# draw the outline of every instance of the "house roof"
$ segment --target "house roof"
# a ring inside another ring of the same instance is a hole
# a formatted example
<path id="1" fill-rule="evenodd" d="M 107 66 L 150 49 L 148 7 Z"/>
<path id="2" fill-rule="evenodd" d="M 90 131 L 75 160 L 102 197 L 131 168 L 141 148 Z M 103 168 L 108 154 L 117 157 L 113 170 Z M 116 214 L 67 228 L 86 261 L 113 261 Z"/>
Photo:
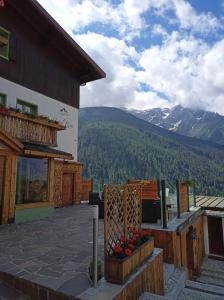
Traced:
<path id="1" fill-rule="evenodd" d="M 24 154 L 29 155 L 41 157 L 45 157 L 58 158 L 72 160 L 73 158 L 72 154 L 59 150 L 55 149 L 45 146 L 34 144 L 27 143 L 23 143 L 24 145 Z"/>
<path id="2" fill-rule="evenodd" d="M 205 196 L 196 196 L 196 205 L 201 207 L 204 208 L 214 210 L 224 210 L 224 197 Z"/>
<path id="3" fill-rule="evenodd" d="M 79 80 L 80 84 L 96 80 L 102 78 L 107 77 L 105 73 L 90 57 L 72 38 L 46 11 L 36 0 L 28 0 L 24 1 L 18 0 L 8 0 L 6 4 L 11 6 L 26 19 L 26 20 L 43 38 L 46 44 L 47 44 L 61 52 L 71 64 L 73 66 Z"/>

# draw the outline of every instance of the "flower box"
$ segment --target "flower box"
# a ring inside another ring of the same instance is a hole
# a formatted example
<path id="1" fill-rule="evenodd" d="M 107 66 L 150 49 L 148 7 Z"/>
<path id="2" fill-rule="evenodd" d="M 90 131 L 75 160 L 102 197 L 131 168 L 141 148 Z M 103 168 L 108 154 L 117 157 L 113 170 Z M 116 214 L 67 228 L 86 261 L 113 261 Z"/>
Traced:
<path id="1" fill-rule="evenodd" d="M 153 237 L 150 237 L 148 241 L 147 241 L 134 251 L 131 256 L 126 257 L 122 259 L 117 258 L 113 257 L 107 256 L 105 260 L 105 276 L 106 280 L 110 282 L 119 284 L 123 284 L 136 269 L 152 254 L 154 247 L 154 241 Z"/>

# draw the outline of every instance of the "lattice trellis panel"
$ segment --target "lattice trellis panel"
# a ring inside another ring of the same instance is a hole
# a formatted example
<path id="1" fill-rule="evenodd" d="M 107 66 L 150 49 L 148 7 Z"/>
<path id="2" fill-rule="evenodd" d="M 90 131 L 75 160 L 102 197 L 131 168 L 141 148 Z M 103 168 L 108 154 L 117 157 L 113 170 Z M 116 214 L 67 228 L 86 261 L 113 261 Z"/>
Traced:
<path id="1" fill-rule="evenodd" d="M 133 185 L 129 184 L 130 185 L 122 185 L 104 186 L 104 227 L 105 249 L 105 255 L 109 255 L 113 253 L 113 250 L 115 245 L 121 237 L 128 238 L 128 232 L 129 228 L 136 229 L 141 229 L 141 185 L 137 184 Z"/>

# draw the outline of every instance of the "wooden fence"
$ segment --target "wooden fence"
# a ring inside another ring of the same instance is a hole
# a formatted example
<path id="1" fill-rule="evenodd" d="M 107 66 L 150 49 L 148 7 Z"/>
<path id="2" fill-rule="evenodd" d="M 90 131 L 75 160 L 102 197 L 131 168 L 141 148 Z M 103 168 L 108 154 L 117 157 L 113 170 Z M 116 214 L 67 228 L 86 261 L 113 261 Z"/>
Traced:
<path id="1" fill-rule="evenodd" d="M 159 197 L 158 182 L 156 179 L 147 180 L 143 180 L 129 179 L 128 182 L 128 184 L 141 184 L 142 186 L 142 200 L 154 200 L 159 199 L 160 195 Z"/>
<path id="2" fill-rule="evenodd" d="M 179 182 L 179 189 L 180 205 L 180 213 L 183 213 L 189 211 L 189 183 L 187 182 Z"/>
<path id="3" fill-rule="evenodd" d="M 8 133 L 13 137 L 17 138 L 24 142 L 32 143 L 36 143 L 49 146 L 57 146 L 57 131 L 65 129 L 65 127 L 59 124 L 54 123 L 44 119 L 40 117 L 33 118 L 21 113 L 14 112 L 8 111 L 10 112 L 4 113 L 4 114 L 0 112 L 0 127 Z"/>
<path id="4" fill-rule="evenodd" d="M 121 185 L 105 186 L 104 189 L 104 229 L 105 256 L 110 256 L 113 251 L 114 247 L 121 237 L 127 238 L 129 228 L 140 230 L 142 217 L 141 214 L 141 184 L 129 184 L 127 185 Z"/>
<path id="5" fill-rule="evenodd" d="M 82 186 L 81 201 L 85 201 L 89 200 L 89 193 L 93 191 L 93 180 L 91 179 L 89 180 L 82 180 Z"/>

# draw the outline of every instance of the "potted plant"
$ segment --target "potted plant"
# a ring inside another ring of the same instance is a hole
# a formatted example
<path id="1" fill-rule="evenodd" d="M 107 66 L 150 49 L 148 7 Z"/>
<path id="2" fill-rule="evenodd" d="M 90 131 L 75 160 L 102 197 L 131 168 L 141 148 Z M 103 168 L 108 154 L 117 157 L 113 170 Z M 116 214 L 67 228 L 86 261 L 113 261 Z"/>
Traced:
<path id="1" fill-rule="evenodd" d="M 107 281 L 120 284 L 124 283 L 133 272 L 152 254 L 154 247 L 154 239 L 150 236 L 146 230 L 138 231 L 134 230 L 130 230 L 128 234 L 128 238 L 122 237 L 116 242 L 112 250 L 111 254 L 107 256 L 105 261 L 106 267 L 105 277 Z"/>

